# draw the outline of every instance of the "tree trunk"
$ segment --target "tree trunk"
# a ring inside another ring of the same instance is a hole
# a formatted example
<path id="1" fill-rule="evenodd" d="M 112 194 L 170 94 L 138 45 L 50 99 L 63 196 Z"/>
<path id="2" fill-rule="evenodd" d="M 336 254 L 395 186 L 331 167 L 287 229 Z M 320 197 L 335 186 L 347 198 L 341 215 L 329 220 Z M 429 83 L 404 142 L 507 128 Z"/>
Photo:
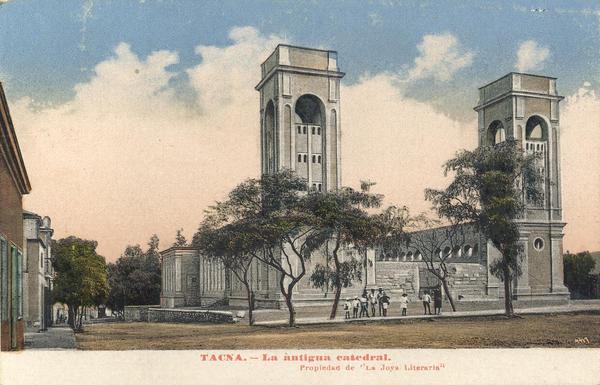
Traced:
<path id="1" fill-rule="evenodd" d="M 505 312 L 507 317 L 514 317 L 514 312 L 512 300 L 512 281 L 510 275 L 509 269 L 506 265 L 503 269 L 504 274 L 504 278 L 503 280 L 504 284 L 505 306 Z"/>
<path id="2" fill-rule="evenodd" d="M 248 308 L 248 322 L 251 327 L 254 323 L 253 314 L 254 305 L 252 297 L 252 292 L 249 285 L 246 280 L 245 282 L 244 280 L 244 285 L 246 289 L 247 294 Z"/>
<path id="3" fill-rule="evenodd" d="M 340 272 L 339 266 L 339 262 L 336 251 L 334 254 L 334 262 L 336 275 L 335 284 L 335 292 L 334 299 L 329 319 L 335 319 L 336 315 L 342 288 L 339 276 Z"/>
<path id="4" fill-rule="evenodd" d="M 74 307 L 72 304 L 68 304 L 68 320 L 67 322 L 69 326 L 73 329 L 75 329 L 75 316 Z"/>
<path id="5" fill-rule="evenodd" d="M 287 295 L 284 292 L 284 295 L 286 303 L 289 313 L 289 321 L 288 326 L 290 327 L 294 327 L 295 325 L 295 312 L 292 301 L 292 290 L 290 289 Z"/>
<path id="6" fill-rule="evenodd" d="M 448 286 L 447 279 L 446 277 L 445 277 L 441 279 L 443 287 L 445 294 L 449 301 L 453 312 L 455 312 L 456 311 L 456 307 L 454 301 L 454 300 L 451 294 Z"/>

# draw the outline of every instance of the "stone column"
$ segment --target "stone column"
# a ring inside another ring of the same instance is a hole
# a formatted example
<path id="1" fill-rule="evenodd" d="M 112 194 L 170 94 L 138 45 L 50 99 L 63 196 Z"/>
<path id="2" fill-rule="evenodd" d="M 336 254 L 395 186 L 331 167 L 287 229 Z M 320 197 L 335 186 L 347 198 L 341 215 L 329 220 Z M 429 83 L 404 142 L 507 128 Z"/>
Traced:
<path id="1" fill-rule="evenodd" d="M 564 235 L 561 231 L 560 233 L 550 233 L 551 247 L 551 263 L 552 267 L 551 286 L 551 293 L 569 294 L 568 288 L 564 286 L 564 280 L 562 246 L 562 239 Z"/>
<path id="2" fill-rule="evenodd" d="M 531 295 L 531 288 L 529 282 L 529 274 L 528 269 L 529 265 L 528 258 L 528 247 L 529 233 L 520 233 L 519 244 L 523 250 L 523 257 L 520 263 L 522 274 L 517 279 L 516 295 L 518 297 L 522 295 Z"/>

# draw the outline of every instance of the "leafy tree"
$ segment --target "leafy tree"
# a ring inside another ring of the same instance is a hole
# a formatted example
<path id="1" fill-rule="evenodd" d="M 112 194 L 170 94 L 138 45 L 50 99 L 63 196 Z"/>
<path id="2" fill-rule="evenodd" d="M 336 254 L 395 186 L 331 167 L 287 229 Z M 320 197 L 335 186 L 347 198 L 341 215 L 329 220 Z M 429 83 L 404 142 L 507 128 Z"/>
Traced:
<path id="1" fill-rule="evenodd" d="M 175 247 L 181 247 L 188 246 L 188 243 L 184 235 L 183 234 L 183 229 L 178 229 L 176 233 L 176 237 L 175 241 L 173 245 Z"/>
<path id="2" fill-rule="evenodd" d="M 502 256 L 490 265 L 490 271 L 504 283 L 505 308 L 507 317 L 514 316 L 512 300 L 512 281 L 521 274 L 520 262 L 522 258 L 522 248 L 519 244 L 519 231 L 516 219 L 522 215 L 524 208 L 522 185 L 528 201 L 539 202 L 542 196 L 539 187 L 540 176 L 534 169 L 536 157 L 524 154 L 518 147 L 513 139 L 491 146 L 482 146 L 473 151 L 462 150 L 456 157 L 446 162 L 444 169 L 446 175 L 450 172 L 454 173 L 454 179 L 445 190 L 426 189 L 426 198 L 432 202 L 440 217 L 456 223 L 474 222 L 480 230 L 492 243 Z"/>
<path id="3" fill-rule="evenodd" d="M 125 305 L 152 305 L 160 303 L 161 277 L 160 255 L 158 251 L 159 241 L 157 236 L 153 234 L 148 243 L 148 249 L 144 252 L 139 245 L 131 246 L 127 246 L 124 252 L 116 262 L 108 264 L 108 276 L 110 287 L 110 291 L 106 305 L 116 312 L 122 312 Z"/>
<path id="4" fill-rule="evenodd" d="M 249 277 L 252 264 L 256 259 L 254 256 L 260 246 L 253 235 L 249 236 L 247 232 L 248 228 L 241 221 L 232 223 L 225 223 L 217 217 L 219 210 L 218 205 L 207 212 L 207 216 L 201 225 L 193 240 L 193 245 L 197 247 L 204 256 L 215 259 L 220 260 L 227 271 L 230 271 L 244 286 L 246 290 L 248 305 L 248 319 L 249 325 L 254 325 L 254 300 Z"/>
<path id="5" fill-rule="evenodd" d="M 109 292 L 105 259 L 96 253 L 97 242 L 71 236 L 53 242 L 52 246 L 54 255 L 53 264 L 56 274 L 52 295 L 55 301 L 67 304 L 68 308 L 68 324 L 75 330 L 82 330 L 82 317 L 86 307 L 103 304 Z"/>
<path id="6" fill-rule="evenodd" d="M 447 261 L 451 256 L 456 247 L 460 247 L 465 241 L 464 225 L 458 224 L 454 224 L 442 226 L 439 220 L 432 219 L 423 214 L 413 218 L 411 225 L 413 231 L 410 234 L 410 244 L 416 248 L 420 253 L 427 269 L 431 273 L 441 282 L 444 292 L 450 303 L 452 311 L 456 311 L 454 300 L 448 284 L 448 279 L 450 275 L 447 264 Z M 447 246 L 450 250 L 449 254 L 443 251 Z"/>
<path id="7" fill-rule="evenodd" d="M 595 268 L 595 261 L 589 251 L 585 251 L 574 254 L 568 252 L 563 256 L 564 272 L 564 280 L 565 284 L 570 290 L 572 296 L 576 298 L 589 297 L 593 280 L 593 276 L 589 273 Z"/>
<path id="8" fill-rule="evenodd" d="M 263 175 L 261 179 L 249 179 L 239 185 L 230 192 L 227 201 L 218 204 L 220 220 L 224 223 L 234 225 L 239 237 L 243 238 L 244 252 L 240 251 L 237 255 L 249 254 L 253 257 L 274 268 L 279 274 L 279 286 L 289 312 L 289 326 L 295 326 L 295 310 L 293 304 L 293 290 L 296 285 L 306 274 L 306 262 L 319 244 L 312 241 L 312 234 L 318 231 L 312 215 L 304 211 L 301 205 L 301 200 L 306 190 L 306 181 L 296 176 L 289 169 L 270 175 Z"/>
<path id="9" fill-rule="evenodd" d="M 346 248 L 355 247 L 360 250 L 365 250 L 375 238 L 374 233 L 376 226 L 373 218 L 365 209 L 379 207 L 383 196 L 369 193 L 366 188 L 361 191 L 357 191 L 347 186 L 336 191 L 322 193 L 310 192 L 301 202 L 305 212 L 311 213 L 314 218 L 312 222 L 315 229 L 307 238 L 308 243 L 312 245 L 312 249 L 322 248 L 325 244 L 326 265 L 317 264 L 310 279 L 314 286 L 322 288 L 330 288 L 334 290 L 334 299 L 329 319 L 335 319 L 342 288 L 351 287 L 353 280 L 361 280 L 363 262 L 353 258 L 343 261 L 340 257 L 340 251 Z M 333 267 L 329 265 L 333 261 Z"/>

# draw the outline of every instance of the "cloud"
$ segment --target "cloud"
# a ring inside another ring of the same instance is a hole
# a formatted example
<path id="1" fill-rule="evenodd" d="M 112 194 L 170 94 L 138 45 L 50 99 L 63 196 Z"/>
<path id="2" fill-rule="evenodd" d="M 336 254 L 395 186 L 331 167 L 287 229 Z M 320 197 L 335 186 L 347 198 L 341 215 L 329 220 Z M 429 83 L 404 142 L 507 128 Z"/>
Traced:
<path id="1" fill-rule="evenodd" d="M 26 98 L 11 104 L 11 111 L 33 188 L 25 203 L 27 209 L 52 217 L 57 237 L 73 234 L 99 241 L 99 251 L 111 260 L 117 258 L 127 244 L 145 243 L 152 233 L 160 235 L 162 248 L 170 245 L 177 229 L 183 227 L 189 240 L 202 218 L 203 210 L 245 178 L 259 176 L 259 94 L 253 88 L 260 79 L 260 64 L 283 38 L 260 34 L 255 28 L 234 28 L 230 34 L 231 43 L 222 47 L 198 46 L 199 62 L 187 70 L 188 85 L 196 96 L 192 107 L 180 101 L 172 80 L 180 74 L 170 70 L 179 59 L 177 52 L 162 50 L 140 58 L 127 43 L 118 44 L 111 57 L 97 64 L 90 79 L 77 85 L 73 99 L 59 105 L 38 105 Z M 385 194 L 387 204 L 407 204 L 415 213 L 429 207 L 423 199 L 423 188 L 440 187 L 449 181 L 441 174 L 441 164 L 461 148 L 473 148 L 476 144 L 476 121 L 461 123 L 441 113 L 430 104 L 414 100 L 399 87 L 397 78 L 387 73 L 361 78 L 356 84 L 341 87 L 342 139 L 342 184 L 356 186 L 362 178 L 377 182 L 376 191 Z M 600 218 L 599 204 L 589 191 L 600 191 L 598 173 L 586 166 L 597 157 L 598 140 L 595 129 L 599 126 L 600 99 L 585 86 L 580 93 L 567 98 L 563 111 L 563 177 L 565 213 L 569 222 L 567 237 L 572 248 L 598 244 L 593 235 L 600 231 L 596 218 Z"/>
<path id="2" fill-rule="evenodd" d="M 425 35 L 417 47 L 420 55 L 414 60 L 414 66 L 408 71 L 408 80 L 415 80 L 427 78 L 431 78 L 442 81 L 446 81 L 451 80 L 455 73 L 459 70 L 468 67 L 472 64 L 474 57 L 474 53 L 463 49 L 454 35 L 447 33 L 438 35 Z"/>
<path id="3" fill-rule="evenodd" d="M 585 82 L 575 93 L 566 98 L 561 113 L 561 137 L 563 205 L 564 215 L 567 226 L 565 230 L 565 243 L 571 251 L 600 250 L 600 201 L 600 155 L 600 136 L 597 131 L 600 126 L 600 97 L 590 87 L 589 82 Z"/>
<path id="4" fill-rule="evenodd" d="M 216 200 L 221 199 L 236 183 L 260 173 L 258 116 L 259 96 L 253 88 L 260 78 L 260 64 L 282 39 L 276 36 L 266 37 L 249 28 L 238 28 L 231 31 L 232 44 L 222 47 L 198 46 L 202 61 L 188 72 L 189 84 L 198 96 L 196 108 L 190 108 L 179 101 L 171 81 L 177 74 L 167 69 L 178 61 L 178 53 L 170 51 L 157 51 L 144 58 L 136 55 L 128 44 L 122 43 L 116 47 L 113 56 L 95 65 L 91 80 L 76 85 L 74 99 L 57 106 L 40 106 L 25 98 L 10 105 L 33 190 L 24 202 L 27 208 L 53 217 L 57 237 L 74 234 L 98 240 L 100 251 L 113 260 L 129 243 L 144 243 L 152 233 L 158 233 L 163 241 L 162 247 L 168 246 L 178 228 L 184 227 L 189 238 L 196 229 L 205 208 Z"/>
<path id="5" fill-rule="evenodd" d="M 517 60 L 515 64 L 516 71 L 524 72 L 542 68 L 544 63 L 550 57 L 550 51 L 548 48 L 541 46 L 534 40 L 528 40 L 520 44 L 517 53 Z"/>

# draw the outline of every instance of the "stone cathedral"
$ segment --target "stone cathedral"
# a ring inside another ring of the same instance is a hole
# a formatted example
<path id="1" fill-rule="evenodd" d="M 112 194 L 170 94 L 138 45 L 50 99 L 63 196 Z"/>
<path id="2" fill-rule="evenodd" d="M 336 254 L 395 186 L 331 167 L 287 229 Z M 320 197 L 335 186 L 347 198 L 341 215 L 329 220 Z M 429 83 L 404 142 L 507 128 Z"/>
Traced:
<path id="1" fill-rule="evenodd" d="M 474 108 L 478 115 L 478 136 L 480 145 L 491 145 L 513 137 L 525 152 L 541 154 L 536 169 L 543 177 L 544 202 L 532 203 L 527 201 L 526 211 L 520 222 L 521 241 L 524 247 L 523 274 L 513 284 L 517 298 L 546 299 L 567 298 L 569 293 L 563 283 L 562 241 L 564 225 L 561 207 L 559 102 L 563 98 L 556 93 L 556 78 L 518 73 L 509 74 L 480 88 L 478 105 Z M 344 75 L 338 67 L 337 52 L 285 45 L 279 45 L 261 65 L 261 79 L 256 88 L 260 95 L 261 173 L 266 174 L 289 168 L 307 180 L 308 187 L 318 191 L 336 190 L 341 184 L 341 158 L 340 81 Z M 163 257 L 161 307 L 204 307 L 219 302 L 246 305 L 245 291 L 240 282 L 219 263 L 205 258 L 194 247 L 171 247 L 161 253 Z M 461 245 L 448 245 L 439 251 L 447 256 L 452 275 L 449 281 L 454 297 L 465 300 L 498 299 L 504 295 L 502 285 L 489 271 L 490 264 L 500 253 L 470 225 L 465 225 L 465 239 Z M 392 253 L 372 249 L 367 252 L 367 270 L 363 274 L 363 281 L 344 291 L 343 296 L 359 294 L 365 285 L 369 288 L 383 287 L 393 299 L 406 292 L 413 300 L 425 291 L 438 286 L 437 279 L 426 269 L 419 250 L 409 245 Z M 278 285 L 278 272 L 258 261 L 252 266 L 251 279 L 258 307 L 285 307 Z M 307 275 L 297 284 L 294 299 L 295 306 L 322 304 L 331 301 L 332 295 L 310 286 L 309 278 L 313 265 L 325 258 L 316 254 L 307 264 Z M 344 250 L 345 257 L 356 257 L 356 250 Z"/>

